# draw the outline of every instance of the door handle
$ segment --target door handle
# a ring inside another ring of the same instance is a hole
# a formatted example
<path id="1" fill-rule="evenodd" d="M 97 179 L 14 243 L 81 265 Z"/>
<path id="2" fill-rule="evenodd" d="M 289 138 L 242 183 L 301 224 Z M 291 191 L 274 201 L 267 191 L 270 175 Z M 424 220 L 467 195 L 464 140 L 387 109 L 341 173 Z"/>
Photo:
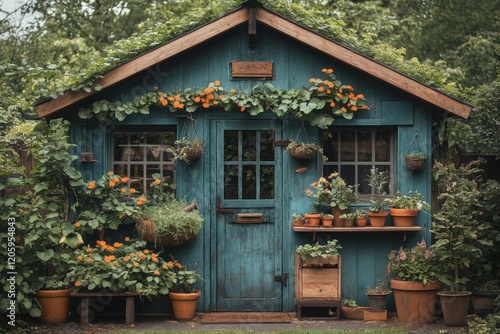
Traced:
<path id="1" fill-rule="evenodd" d="M 234 214 L 234 209 L 229 209 L 221 207 L 221 200 L 219 195 L 216 200 L 216 213 L 218 218 L 221 214 Z"/>

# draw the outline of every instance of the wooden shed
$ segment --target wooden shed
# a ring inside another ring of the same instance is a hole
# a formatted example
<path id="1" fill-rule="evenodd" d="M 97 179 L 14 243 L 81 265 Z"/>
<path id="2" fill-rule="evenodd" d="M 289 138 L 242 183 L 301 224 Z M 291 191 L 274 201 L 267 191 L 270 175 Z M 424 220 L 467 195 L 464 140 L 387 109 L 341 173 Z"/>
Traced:
<path id="1" fill-rule="evenodd" d="M 107 72 L 97 81 L 101 90 L 70 92 L 39 104 L 36 109 L 40 118 L 67 118 L 71 123 L 70 138 L 77 146 L 77 156 L 86 150 L 93 151 L 95 162 L 79 162 L 77 166 L 87 181 L 98 178 L 109 170 L 125 175 L 136 181 L 139 188 L 146 188 L 153 173 L 160 173 L 177 184 L 178 196 L 195 199 L 205 220 L 200 236 L 192 242 L 169 251 L 199 271 L 205 280 L 199 284 L 202 294 L 197 310 L 204 312 L 240 311 L 294 311 L 294 253 L 297 245 L 316 240 L 322 242 L 333 238 L 339 240 L 342 247 L 342 297 L 355 299 L 360 305 L 367 305 L 365 290 L 385 277 L 388 252 L 401 246 L 410 247 L 423 238 L 430 244 L 430 215 L 419 214 L 413 230 L 393 230 L 389 219 L 385 230 L 294 232 L 291 225 L 293 212 L 304 213 L 310 209 L 311 201 L 302 191 L 321 176 L 337 170 L 351 184 L 359 184 L 360 201 L 351 208 L 367 208 L 370 191 L 365 179 L 373 165 L 390 172 L 389 192 L 417 190 L 430 202 L 431 192 L 431 159 L 427 159 L 424 170 L 412 173 L 405 166 L 403 156 L 418 139 L 423 151 L 431 157 L 432 119 L 445 113 L 468 118 L 471 106 L 377 62 L 266 8 L 257 1 L 248 1 L 240 8 L 216 20 L 184 34 Z M 337 118 L 331 125 L 318 127 L 298 120 L 289 113 L 280 114 L 269 109 L 255 114 L 237 107 L 227 111 L 214 106 L 188 113 L 184 110 L 171 112 L 155 102 L 138 113 L 116 117 L 94 117 L 82 119 L 78 111 L 110 107 L 106 103 L 129 103 L 136 97 L 146 94 L 207 87 L 216 80 L 223 87 L 251 91 L 254 86 L 270 83 L 276 88 L 288 90 L 309 86 L 311 77 L 320 79 L 323 69 L 333 69 L 337 79 L 354 87 L 355 92 L 363 94 L 371 109 L 355 112 L 353 119 Z M 169 161 L 165 148 L 184 135 L 192 135 L 193 125 L 204 144 L 204 152 L 200 159 L 190 164 Z M 289 140 L 304 140 L 308 139 L 321 145 L 328 160 L 323 162 L 319 154 L 312 162 L 294 160 L 281 146 Z M 261 214 L 259 223 L 241 224 L 250 213 Z M 149 306 L 152 313 L 163 311 L 166 306 L 155 302 Z M 302 167 L 308 167 L 304 173 L 295 172 Z M 187 114 L 192 115 L 194 123 L 190 122 Z"/>

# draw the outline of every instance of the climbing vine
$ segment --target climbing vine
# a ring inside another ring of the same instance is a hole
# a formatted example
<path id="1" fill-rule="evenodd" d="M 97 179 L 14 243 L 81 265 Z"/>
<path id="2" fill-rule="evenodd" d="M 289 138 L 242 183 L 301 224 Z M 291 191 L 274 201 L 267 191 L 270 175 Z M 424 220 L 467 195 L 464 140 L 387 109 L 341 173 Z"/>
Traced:
<path id="1" fill-rule="evenodd" d="M 350 85 L 345 85 L 335 78 L 333 69 L 323 69 L 324 78 L 313 78 L 309 79 L 310 87 L 297 88 L 288 90 L 277 88 L 269 82 L 255 85 L 250 92 L 242 90 L 225 89 L 217 79 L 206 87 L 197 89 L 191 88 L 169 92 L 151 92 L 135 98 L 130 102 L 111 102 L 104 100 L 94 102 L 90 107 L 79 111 L 79 116 L 84 119 L 94 117 L 100 120 L 107 118 L 114 118 L 121 121 L 128 115 L 135 113 L 149 114 L 149 105 L 157 105 L 168 108 L 169 112 L 194 112 L 214 108 L 225 111 L 239 110 L 254 116 L 269 110 L 281 118 L 288 114 L 296 118 L 310 122 L 312 126 L 317 126 L 324 129 L 333 123 L 335 117 L 343 117 L 351 120 L 357 111 L 369 109 L 363 94 L 356 94 L 354 88 Z"/>

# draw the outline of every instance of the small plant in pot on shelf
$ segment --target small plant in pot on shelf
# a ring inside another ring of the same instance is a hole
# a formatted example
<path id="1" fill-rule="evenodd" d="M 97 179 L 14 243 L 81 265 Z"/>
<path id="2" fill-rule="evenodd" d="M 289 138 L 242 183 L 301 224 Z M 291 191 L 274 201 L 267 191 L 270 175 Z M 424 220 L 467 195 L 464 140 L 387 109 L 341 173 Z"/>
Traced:
<path id="1" fill-rule="evenodd" d="M 479 220 L 480 196 L 477 177 L 480 170 L 477 166 L 479 161 L 473 161 L 457 168 L 452 164 L 444 165 L 436 161 L 433 171 L 433 176 L 437 183 L 444 192 L 439 194 L 440 208 L 433 216 L 432 229 L 435 239 L 432 249 L 436 252 L 442 266 L 448 270 L 439 278 L 450 290 L 438 293 L 442 305 L 444 321 L 446 325 L 465 326 L 471 292 L 463 289 L 469 279 L 462 273 L 483 255 L 478 245 L 482 242 L 478 238 L 479 233 L 484 227 Z"/>
<path id="2" fill-rule="evenodd" d="M 344 220 L 344 226 L 347 227 L 353 227 L 355 222 L 356 216 L 356 212 L 349 212 L 351 213 L 347 213 L 340 215 L 340 218 Z"/>
<path id="3" fill-rule="evenodd" d="M 385 225 L 385 221 L 388 214 L 386 210 L 386 193 L 385 188 L 389 182 L 389 177 L 387 171 L 379 172 L 378 168 L 374 167 L 370 169 L 370 173 L 367 180 L 368 181 L 368 185 L 372 187 L 372 194 L 370 200 L 369 210 L 367 212 L 370 221 L 370 225 L 374 227 L 381 227 Z"/>
<path id="4" fill-rule="evenodd" d="M 304 222 L 305 219 L 303 214 L 301 214 L 294 212 L 292 215 L 293 222 L 292 225 L 295 226 L 303 226 Z"/>
<path id="5" fill-rule="evenodd" d="M 361 227 L 365 227 L 367 224 L 368 217 L 366 211 L 361 209 L 357 209 L 355 212 L 356 220 L 356 226 Z"/>
<path id="6" fill-rule="evenodd" d="M 339 221 L 340 215 L 345 214 L 351 204 L 355 203 L 359 199 L 359 195 L 355 191 L 353 185 L 348 185 L 346 181 L 342 178 L 340 176 L 338 172 L 334 172 L 329 175 L 330 183 L 330 205 L 332 208 L 332 212 L 336 219 L 335 223 L 337 227 L 339 225 Z"/>
<path id="7" fill-rule="evenodd" d="M 387 201 L 389 208 L 389 212 L 393 220 L 394 226 L 404 227 L 408 227 L 413 226 L 414 221 L 416 217 L 421 210 L 429 210 L 430 206 L 424 199 L 423 195 L 416 191 L 410 191 L 408 195 L 405 195 L 400 192 L 396 193 L 393 198 L 387 199 Z"/>
<path id="8" fill-rule="evenodd" d="M 372 310 L 385 310 L 387 303 L 387 297 L 391 292 L 389 288 L 386 280 L 381 282 L 374 288 L 369 287 L 366 291 L 366 295 L 368 296 L 369 308 Z"/>
<path id="9" fill-rule="evenodd" d="M 398 251 L 394 250 L 388 255 L 389 261 L 389 272 L 394 276 L 391 280 L 391 287 L 393 291 L 396 306 L 398 321 L 404 323 L 432 323 L 434 320 L 435 308 L 437 298 L 437 293 L 441 287 L 441 283 L 438 278 L 443 274 L 436 255 L 433 250 L 427 249 L 425 241 L 423 240 L 411 249 L 405 249 L 401 247 Z"/>

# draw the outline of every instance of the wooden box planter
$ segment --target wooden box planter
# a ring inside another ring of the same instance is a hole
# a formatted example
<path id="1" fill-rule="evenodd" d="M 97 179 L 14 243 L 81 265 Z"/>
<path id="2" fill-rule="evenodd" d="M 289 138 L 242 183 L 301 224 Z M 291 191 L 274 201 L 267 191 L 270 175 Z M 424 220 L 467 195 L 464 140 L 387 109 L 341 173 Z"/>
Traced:
<path id="1" fill-rule="evenodd" d="M 341 286 L 341 259 L 340 255 L 337 256 L 308 258 L 307 260 L 303 261 L 300 256 L 296 254 L 295 263 L 295 279 L 297 316 L 300 320 L 302 316 L 302 307 L 323 307 L 336 308 L 336 318 L 338 321 L 340 314 Z"/>

